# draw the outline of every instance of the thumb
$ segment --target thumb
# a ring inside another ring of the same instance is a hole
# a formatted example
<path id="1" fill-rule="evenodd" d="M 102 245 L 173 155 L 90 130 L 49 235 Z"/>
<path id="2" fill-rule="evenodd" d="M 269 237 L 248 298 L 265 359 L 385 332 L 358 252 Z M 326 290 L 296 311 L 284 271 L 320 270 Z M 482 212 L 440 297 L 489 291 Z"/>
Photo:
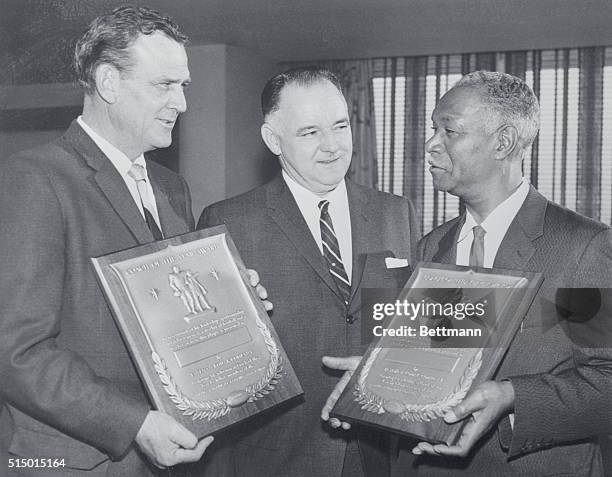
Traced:
<path id="1" fill-rule="evenodd" d="M 331 369 L 341 370 L 346 371 L 354 371 L 357 367 L 361 359 L 361 356 L 341 357 L 334 357 L 324 356 L 322 359 L 323 364 L 327 367 Z"/>
<path id="2" fill-rule="evenodd" d="M 198 439 L 194 434 L 179 423 L 175 421 L 174 424 L 170 430 L 169 433 L 170 440 L 179 446 L 185 449 L 194 449 L 198 443 Z"/>
<path id="3" fill-rule="evenodd" d="M 464 419 L 472 414 L 473 412 L 477 410 L 467 398 L 466 400 L 456 406 L 447 412 L 444 416 L 444 421 L 450 424 L 455 423 Z"/>

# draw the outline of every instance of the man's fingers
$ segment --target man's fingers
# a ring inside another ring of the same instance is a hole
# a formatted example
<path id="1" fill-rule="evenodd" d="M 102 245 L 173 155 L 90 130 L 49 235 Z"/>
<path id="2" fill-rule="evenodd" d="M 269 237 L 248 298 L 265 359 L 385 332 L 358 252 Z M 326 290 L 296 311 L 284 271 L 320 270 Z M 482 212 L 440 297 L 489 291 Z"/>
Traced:
<path id="1" fill-rule="evenodd" d="M 249 278 L 250 285 L 254 287 L 255 287 L 259 284 L 260 280 L 258 273 L 255 270 L 251 269 L 247 269 L 246 271 Z"/>
<path id="2" fill-rule="evenodd" d="M 361 359 L 361 356 L 341 357 L 334 357 L 324 356 L 322 359 L 323 364 L 327 367 L 333 369 L 348 371 L 354 371 L 357 367 Z"/>
<path id="3" fill-rule="evenodd" d="M 180 448 L 175 451 L 175 457 L 176 461 L 173 465 L 181 463 L 191 463 L 199 461 L 207 448 L 214 440 L 213 436 L 208 436 L 197 443 L 197 445 L 192 449 L 182 449 Z"/>
<path id="4" fill-rule="evenodd" d="M 416 455 L 421 455 L 426 453 L 428 454 L 437 455 L 437 452 L 434 451 L 434 446 L 427 442 L 420 442 L 412 449 L 412 453 Z"/>
<path id="5" fill-rule="evenodd" d="M 256 289 L 257 294 L 260 299 L 264 300 L 268 298 L 268 294 L 266 288 L 261 285 L 257 285 L 255 289 Z"/>
<path id="6" fill-rule="evenodd" d="M 483 409 L 486 405 L 481 395 L 481 393 L 477 391 L 467 395 L 463 401 L 445 414 L 443 419 L 449 424 L 457 422 Z"/>
<path id="7" fill-rule="evenodd" d="M 331 418 L 329 421 L 330 426 L 333 428 L 337 428 L 341 426 L 341 422 L 339 419 L 335 418 Z"/>

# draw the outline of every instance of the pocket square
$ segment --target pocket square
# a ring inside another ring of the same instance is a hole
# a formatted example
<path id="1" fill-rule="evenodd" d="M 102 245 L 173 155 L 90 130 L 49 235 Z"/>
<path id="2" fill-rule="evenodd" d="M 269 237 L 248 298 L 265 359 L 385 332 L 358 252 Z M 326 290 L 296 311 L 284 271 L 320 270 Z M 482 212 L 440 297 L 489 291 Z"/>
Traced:
<path id="1" fill-rule="evenodd" d="M 408 260 L 403 258 L 390 257 L 386 257 L 385 260 L 385 264 L 387 269 L 400 268 L 409 266 Z"/>

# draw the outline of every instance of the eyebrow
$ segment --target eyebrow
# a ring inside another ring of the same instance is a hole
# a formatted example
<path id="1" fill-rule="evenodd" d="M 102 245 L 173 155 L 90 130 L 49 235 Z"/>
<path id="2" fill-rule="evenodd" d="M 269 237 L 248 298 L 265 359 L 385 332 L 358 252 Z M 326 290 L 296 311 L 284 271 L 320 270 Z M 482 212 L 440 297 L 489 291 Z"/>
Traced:
<path id="1" fill-rule="evenodd" d="M 167 76 L 163 76 L 154 80 L 155 83 L 162 83 L 167 82 L 177 84 L 190 84 L 191 82 L 191 78 L 189 77 L 185 79 Z"/>
<path id="2" fill-rule="evenodd" d="M 307 126 L 299 128 L 296 132 L 298 135 L 303 133 L 309 130 L 316 129 L 316 126 L 312 125 L 313 126 Z"/>

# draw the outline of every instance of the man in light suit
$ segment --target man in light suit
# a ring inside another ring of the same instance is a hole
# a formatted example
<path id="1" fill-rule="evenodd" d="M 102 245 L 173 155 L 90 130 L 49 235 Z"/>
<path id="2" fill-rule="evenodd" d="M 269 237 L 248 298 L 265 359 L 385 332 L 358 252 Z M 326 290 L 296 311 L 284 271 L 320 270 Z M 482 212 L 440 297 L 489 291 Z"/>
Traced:
<path id="1" fill-rule="evenodd" d="M 522 160 L 539 129 L 539 104 L 532 90 L 521 80 L 505 73 L 476 72 L 465 76 L 440 100 L 433 113 L 434 134 L 426 144 L 434 187 L 462 198 L 466 207 L 465 213 L 433 230 L 419 242 L 419 259 L 427 261 L 518 270 L 543 273 L 544 282 L 494 377 L 471 390 L 462 403 L 444 415 L 447 422 L 468 421 L 457 443 L 452 446 L 405 442 L 393 475 L 453 476 L 457 475 L 536 476 L 549 475 L 604 476 L 597 436 L 612 430 L 612 356 L 610 334 L 610 288 L 612 284 L 612 235 L 609 227 L 577 214 L 547 200 L 522 178 Z"/>
<path id="2" fill-rule="evenodd" d="M 338 373 L 323 367 L 320 362 L 324 355 L 347 356 L 361 353 L 360 320 L 360 289 L 364 287 L 399 287 L 408 278 L 410 270 L 408 266 L 415 238 L 414 214 L 409 201 L 357 185 L 344 178 L 351 161 L 352 141 L 347 105 L 336 77 L 328 71 L 314 68 L 301 68 L 282 73 L 269 80 L 262 93 L 262 108 L 265 122 L 261 129 L 263 140 L 280 161 L 282 173 L 265 185 L 243 195 L 217 203 L 204 209 L 198 227 L 226 224 L 246 264 L 257 269 L 275 306 L 271 318 L 305 392 L 304 398 L 263 415 L 241 427 L 234 448 L 234 474 L 240 476 L 285 476 L 300 477 L 381 476 L 388 472 L 388 457 L 380 435 L 373 431 L 344 433 L 321 422 L 321 408 L 337 381 Z M 386 268 L 393 256 L 405 267 Z"/>
<path id="3" fill-rule="evenodd" d="M 94 20 L 76 47 L 75 66 L 85 92 L 83 113 L 56 142 L 4 159 L 0 164 L 0 302 L 3 308 L 0 323 L 0 401 L 5 401 L 0 418 L 0 425 L 10 429 L 7 447 L 0 449 L 8 462 L 1 475 L 47 475 L 50 469 L 18 466 L 15 459 L 56 459 L 55 475 L 148 476 L 167 466 L 199 460 L 212 438 L 200 440 L 165 413 L 151 410 L 146 395 L 88 261 L 93 257 L 187 232 L 193 228 L 189 190 L 183 178 L 143 157 L 144 152 L 169 145 L 175 120 L 186 108 L 183 89 L 190 80 L 183 35 L 172 21 L 151 10 L 126 6 Z M 141 176 L 133 175 L 136 164 Z"/>

